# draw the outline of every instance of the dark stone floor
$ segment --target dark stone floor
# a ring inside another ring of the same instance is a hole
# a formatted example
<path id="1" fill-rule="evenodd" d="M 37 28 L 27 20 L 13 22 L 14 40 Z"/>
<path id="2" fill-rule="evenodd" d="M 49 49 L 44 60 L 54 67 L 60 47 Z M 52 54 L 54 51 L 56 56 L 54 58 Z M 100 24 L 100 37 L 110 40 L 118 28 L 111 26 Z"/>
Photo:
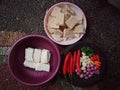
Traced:
<path id="1" fill-rule="evenodd" d="M 95 44 L 102 52 L 105 57 L 106 67 L 106 72 L 103 81 L 97 84 L 100 90 L 113 90 L 118 89 L 116 88 L 120 86 L 120 41 L 120 10 L 117 9 L 109 4 L 108 3 L 106 0 L 50 0 L 52 1 L 48 0 L 1 0 L 0 3 L 0 31 L 3 31 L 8 32 L 8 31 L 12 32 L 19 31 L 17 32 L 22 32 L 28 34 L 37 34 L 46 35 L 44 31 L 43 25 L 43 21 L 46 10 L 52 5 L 61 1 L 68 1 L 74 3 L 80 7 L 84 12 L 86 16 L 87 20 L 87 31 L 85 35 L 81 40 L 82 41 L 87 41 Z M 61 48 L 66 48 L 63 46 L 58 46 Z M 6 67 L 0 69 L 7 69 Z M 1 65 L 0 67 L 3 67 L 2 63 Z M 18 87 L 20 87 L 18 83 Z M 93 90 L 97 90 L 99 89 L 95 89 Z M 89 88 L 85 89 L 88 90 Z M 0 79 L 0 80 L 4 80 L 2 79 Z M 14 82 L 14 84 L 13 87 L 15 84 Z M 1 36 L 0 38 L 1 40 Z"/>

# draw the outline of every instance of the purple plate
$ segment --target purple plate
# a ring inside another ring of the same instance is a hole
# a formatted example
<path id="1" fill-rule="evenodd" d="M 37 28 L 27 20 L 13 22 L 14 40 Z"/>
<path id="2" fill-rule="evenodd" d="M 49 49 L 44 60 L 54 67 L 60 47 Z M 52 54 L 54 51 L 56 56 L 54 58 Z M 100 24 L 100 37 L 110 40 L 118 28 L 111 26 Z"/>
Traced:
<path id="1" fill-rule="evenodd" d="M 58 49 L 54 43 L 49 39 L 43 36 L 39 35 L 28 35 L 20 39 L 13 45 L 9 51 L 8 58 L 8 66 L 10 71 L 12 75 L 15 79 L 23 84 L 33 86 L 41 85 L 44 84 L 49 81 L 54 77 L 58 70 L 60 65 L 60 54 Z M 42 48 L 50 50 L 51 54 L 50 63 L 50 72 L 46 72 L 36 71 L 33 69 L 29 69 L 31 68 L 24 67 L 23 63 L 25 59 L 24 60 L 25 54 L 25 48 L 27 48 L 28 47 L 37 48 L 44 49 Z"/>

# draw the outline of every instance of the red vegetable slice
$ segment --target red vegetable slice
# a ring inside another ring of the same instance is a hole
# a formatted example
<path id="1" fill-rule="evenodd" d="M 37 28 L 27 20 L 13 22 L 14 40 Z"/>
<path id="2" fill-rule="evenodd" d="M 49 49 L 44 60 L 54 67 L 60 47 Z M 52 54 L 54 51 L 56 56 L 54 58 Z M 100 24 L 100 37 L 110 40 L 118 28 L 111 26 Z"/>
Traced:
<path id="1" fill-rule="evenodd" d="M 66 56 L 64 62 L 63 69 L 63 73 L 65 76 L 68 71 L 69 73 L 68 69 L 69 71 L 69 64 L 68 64 L 70 60 L 71 54 L 71 52 L 69 52 Z"/>
<path id="2" fill-rule="evenodd" d="M 77 55 L 76 51 L 74 51 L 73 62 L 73 71 L 74 73 L 75 69 L 77 59 Z"/>
<path id="3" fill-rule="evenodd" d="M 80 50 L 78 50 L 77 53 L 77 57 L 76 68 L 78 73 L 82 72 L 81 71 L 80 62 Z"/>
<path id="4" fill-rule="evenodd" d="M 72 76 L 73 72 L 73 56 L 71 54 L 70 65 L 70 73 Z"/>
<path id="5" fill-rule="evenodd" d="M 96 55 L 96 59 L 99 61 L 100 61 L 100 57 L 97 53 Z"/>

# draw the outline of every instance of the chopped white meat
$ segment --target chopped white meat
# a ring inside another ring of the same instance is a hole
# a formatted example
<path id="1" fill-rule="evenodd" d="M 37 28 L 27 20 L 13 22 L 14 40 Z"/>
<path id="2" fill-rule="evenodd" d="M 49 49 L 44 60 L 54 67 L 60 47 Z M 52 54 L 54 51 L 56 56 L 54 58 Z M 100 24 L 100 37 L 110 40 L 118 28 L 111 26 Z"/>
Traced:
<path id="1" fill-rule="evenodd" d="M 49 72 L 50 70 L 50 64 L 37 63 L 35 70 L 38 71 L 44 71 Z"/>

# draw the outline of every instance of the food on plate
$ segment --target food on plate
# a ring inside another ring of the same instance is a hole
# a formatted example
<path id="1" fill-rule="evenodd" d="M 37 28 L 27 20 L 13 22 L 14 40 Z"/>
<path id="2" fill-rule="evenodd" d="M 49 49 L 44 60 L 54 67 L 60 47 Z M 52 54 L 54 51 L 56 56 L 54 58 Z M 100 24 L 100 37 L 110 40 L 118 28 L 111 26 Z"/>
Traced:
<path id="1" fill-rule="evenodd" d="M 58 29 L 59 27 L 58 22 L 56 18 L 52 16 L 49 16 L 48 21 L 48 26 L 49 28 L 48 29 L 53 28 L 57 29 L 56 28 Z"/>
<path id="2" fill-rule="evenodd" d="M 70 5 L 65 5 L 63 6 L 58 6 L 54 7 L 50 15 L 49 14 L 47 25 L 47 29 L 49 33 L 54 40 L 59 42 L 62 41 L 66 41 L 71 39 L 80 37 L 80 35 L 85 33 L 85 30 L 83 22 L 83 15 L 77 15 L 77 14 L 72 8 Z"/>
<path id="3" fill-rule="evenodd" d="M 65 76 L 68 72 L 69 74 L 69 64 L 71 56 L 72 55 L 70 51 L 66 56 L 64 62 L 63 69 L 63 73 Z"/>
<path id="4" fill-rule="evenodd" d="M 32 61 L 29 61 L 25 60 L 23 64 L 24 64 L 25 67 L 29 67 L 30 68 L 35 69 L 36 65 L 36 63 Z"/>
<path id="5" fill-rule="evenodd" d="M 44 64 L 49 62 L 50 58 L 50 54 L 49 50 L 43 49 L 41 55 L 41 63 L 43 63 Z"/>
<path id="6" fill-rule="evenodd" d="M 33 58 L 34 62 L 38 63 L 41 62 L 41 58 L 40 58 L 42 51 L 41 49 L 34 49 L 34 51 Z"/>
<path id="7" fill-rule="evenodd" d="M 33 56 L 32 58 L 34 50 L 33 48 L 28 48 L 26 49 L 25 50 L 25 60 L 29 61 L 33 61 Z"/>
<path id="8" fill-rule="evenodd" d="M 68 18 L 68 20 L 64 23 L 66 24 L 68 28 L 73 29 L 73 27 L 77 24 L 78 24 L 79 21 L 78 20 L 76 16 L 70 16 L 70 18 Z"/>
<path id="9" fill-rule="evenodd" d="M 25 49 L 25 61 L 23 63 L 24 66 L 27 67 L 34 69 L 37 71 L 44 71 L 49 72 L 50 70 L 50 63 L 49 65 L 51 55 L 50 51 L 46 49 L 40 49 L 34 48 L 36 49 L 29 47 Z"/>
<path id="10" fill-rule="evenodd" d="M 50 64 L 38 63 L 37 64 L 35 68 L 36 71 L 44 71 L 49 72 L 50 70 Z"/>
<path id="11" fill-rule="evenodd" d="M 73 53 L 69 51 L 65 57 L 63 68 L 63 75 L 71 74 L 69 75 L 71 75 L 75 73 L 82 79 L 88 79 L 92 77 L 94 75 L 98 75 L 100 74 L 101 62 L 99 54 L 95 53 L 90 47 L 83 47 L 79 49 L 73 52 Z"/>
<path id="12" fill-rule="evenodd" d="M 74 37 L 73 31 L 69 29 L 64 29 L 63 34 L 64 39 L 63 37 L 64 40 L 71 39 Z"/>
<path id="13" fill-rule="evenodd" d="M 77 25 L 74 29 L 74 31 L 72 31 L 76 34 L 79 34 L 84 32 L 83 28 L 85 27 L 82 25 Z"/>

